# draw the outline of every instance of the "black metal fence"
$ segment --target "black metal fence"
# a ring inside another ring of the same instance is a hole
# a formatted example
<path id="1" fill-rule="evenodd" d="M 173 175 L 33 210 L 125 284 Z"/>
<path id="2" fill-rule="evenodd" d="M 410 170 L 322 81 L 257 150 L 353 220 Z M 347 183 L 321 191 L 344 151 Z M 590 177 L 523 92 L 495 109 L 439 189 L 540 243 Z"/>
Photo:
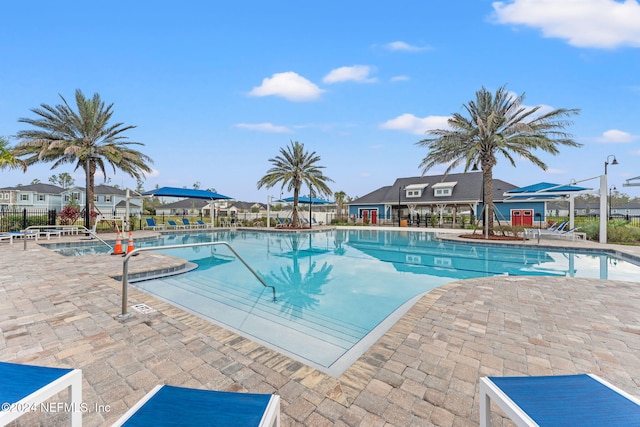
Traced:
<path id="1" fill-rule="evenodd" d="M 57 211 L 54 209 L 11 209 L 3 208 L 0 212 L 0 232 L 6 232 L 22 230 L 30 226 L 39 226 L 56 225 Z"/>

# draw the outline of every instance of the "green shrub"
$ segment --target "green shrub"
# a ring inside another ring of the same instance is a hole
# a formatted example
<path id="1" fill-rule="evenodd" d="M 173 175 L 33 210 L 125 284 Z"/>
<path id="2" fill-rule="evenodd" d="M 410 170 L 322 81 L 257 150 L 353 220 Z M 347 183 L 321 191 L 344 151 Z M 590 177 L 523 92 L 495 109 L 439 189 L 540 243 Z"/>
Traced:
<path id="1" fill-rule="evenodd" d="M 607 222 L 607 242 L 611 243 L 634 244 L 640 244 L 640 228 L 629 225 L 624 219 L 615 219 Z M 600 233 L 600 226 L 599 221 L 589 221 L 580 226 L 579 232 L 584 232 L 589 240 L 599 241 Z"/>

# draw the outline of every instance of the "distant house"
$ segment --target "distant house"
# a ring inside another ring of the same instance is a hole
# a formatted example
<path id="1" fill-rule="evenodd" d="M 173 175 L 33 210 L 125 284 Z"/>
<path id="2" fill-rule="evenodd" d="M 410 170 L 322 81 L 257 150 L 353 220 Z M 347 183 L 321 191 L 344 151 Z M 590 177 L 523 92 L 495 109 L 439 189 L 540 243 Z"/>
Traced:
<path id="1" fill-rule="evenodd" d="M 86 206 L 85 187 L 75 187 L 64 189 L 55 185 L 39 183 L 21 186 L 0 188 L 0 209 L 43 209 L 59 211 L 73 202 L 82 209 Z M 120 217 L 125 216 L 126 210 L 126 191 L 118 188 L 106 185 L 95 185 L 94 190 L 94 198 L 96 211 L 100 213 L 103 218 Z M 129 211 L 131 215 L 138 215 L 142 209 L 142 197 L 132 195 L 129 199 Z"/>
<path id="2" fill-rule="evenodd" d="M 253 212 L 257 213 L 265 211 L 264 212 L 266 215 L 266 205 L 258 202 L 246 202 L 237 201 L 231 202 L 231 206 L 235 207 L 238 213 L 248 213 Z"/>
<path id="3" fill-rule="evenodd" d="M 640 216 L 640 202 L 623 203 L 618 204 L 614 201 L 610 207 L 610 212 L 613 217 L 635 217 Z M 574 214 L 577 216 L 599 216 L 600 212 L 600 204 L 598 200 L 594 202 L 576 202 L 574 208 Z M 547 206 L 547 216 L 565 217 L 569 216 L 569 206 L 568 202 L 549 202 Z"/>
<path id="4" fill-rule="evenodd" d="M 440 224 L 442 216 L 451 216 L 455 225 L 461 216 L 476 218 L 483 212 L 483 190 L 482 171 L 456 174 L 398 178 L 393 185 L 382 187 L 349 203 L 349 215 L 360 221 L 374 223 L 391 223 L 405 219 L 415 222 L 418 218 L 423 221 L 429 219 Z M 507 200 L 503 193 L 519 187 L 499 179 L 493 179 L 493 194 L 496 216 L 499 220 L 509 224 L 532 225 L 534 218 L 543 219 L 545 211 L 545 201 L 529 201 Z M 524 219 L 528 223 L 521 223 Z"/>
<path id="5" fill-rule="evenodd" d="M 612 215 L 617 216 L 632 216 L 636 217 L 640 216 L 640 202 L 630 202 L 632 203 L 627 203 L 619 205 L 613 203 L 611 207 L 611 211 Z"/>
<path id="6" fill-rule="evenodd" d="M 186 198 L 172 203 L 162 205 L 156 208 L 156 215 L 179 216 L 183 215 L 188 216 L 195 216 L 210 217 L 211 200 Z M 266 212 L 266 205 L 255 202 L 244 202 L 229 200 L 216 200 L 214 203 L 216 210 L 216 217 L 236 217 L 240 213 L 251 213 L 255 210 L 259 213 Z"/>
<path id="7" fill-rule="evenodd" d="M 203 210 L 209 205 L 209 201 L 204 199 L 186 198 L 174 202 L 158 206 L 156 209 L 156 215 L 175 216 L 206 216 Z"/>
<path id="8" fill-rule="evenodd" d="M 0 188 L 0 208 L 5 209 L 53 209 L 60 210 L 63 206 L 61 193 L 63 189 L 55 185 L 39 183 L 35 184 L 21 186 Z"/>
<path id="9" fill-rule="evenodd" d="M 127 191 L 112 186 L 104 185 L 94 185 L 94 199 L 95 209 L 103 218 L 120 217 L 125 216 L 126 212 L 126 207 Z M 61 208 L 68 205 L 73 201 L 82 209 L 86 206 L 85 191 L 85 187 L 73 187 L 61 191 L 62 203 Z M 139 215 L 142 210 L 142 197 L 133 192 L 130 192 L 129 203 L 129 211 L 130 215 Z"/>

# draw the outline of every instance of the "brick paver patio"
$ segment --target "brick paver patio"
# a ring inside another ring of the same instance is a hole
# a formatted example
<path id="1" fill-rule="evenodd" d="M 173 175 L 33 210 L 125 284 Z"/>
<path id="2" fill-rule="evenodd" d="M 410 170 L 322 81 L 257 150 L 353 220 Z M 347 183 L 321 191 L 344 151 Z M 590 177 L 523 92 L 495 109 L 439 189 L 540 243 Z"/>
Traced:
<path id="1" fill-rule="evenodd" d="M 478 426 L 478 378 L 485 375 L 542 375 L 592 372 L 635 396 L 640 396 L 640 283 L 564 277 L 496 277 L 455 282 L 433 290 L 425 296 L 340 377 L 334 378 L 130 287 L 128 304 L 144 303 L 157 311 L 145 315 L 130 309 L 132 315 L 124 320 L 117 318 L 121 308 L 121 283 L 110 277 L 122 272 L 122 258 L 109 256 L 63 257 L 28 241 L 27 251 L 19 244 L 0 243 L 0 361 L 79 368 L 83 371 L 83 399 L 89 409 L 82 419 L 87 426 L 109 425 L 158 383 L 221 390 L 280 394 L 283 426 Z M 23 418 L 15 425 L 61 425 L 67 414 L 35 413 Z M 182 262 L 145 252 L 132 265 L 132 270 Z M 495 408 L 492 416 L 497 426 L 504 422 Z M 619 247 L 638 256 L 638 248 Z M 598 244 L 576 243 L 605 248 Z"/>

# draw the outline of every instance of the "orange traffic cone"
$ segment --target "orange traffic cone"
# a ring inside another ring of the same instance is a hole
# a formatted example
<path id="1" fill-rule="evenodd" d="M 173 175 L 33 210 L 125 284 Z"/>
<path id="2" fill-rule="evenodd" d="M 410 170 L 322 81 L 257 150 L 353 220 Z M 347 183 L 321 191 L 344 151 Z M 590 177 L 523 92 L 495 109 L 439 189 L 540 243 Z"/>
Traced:
<path id="1" fill-rule="evenodd" d="M 121 241 L 121 234 L 118 230 L 117 234 L 115 246 L 112 255 L 120 255 L 124 254 Z"/>
<path id="2" fill-rule="evenodd" d="M 131 231 L 129 231 L 129 234 L 127 248 L 126 254 L 128 254 L 134 250 L 135 249 L 134 246 L 133 236 Z"/>

